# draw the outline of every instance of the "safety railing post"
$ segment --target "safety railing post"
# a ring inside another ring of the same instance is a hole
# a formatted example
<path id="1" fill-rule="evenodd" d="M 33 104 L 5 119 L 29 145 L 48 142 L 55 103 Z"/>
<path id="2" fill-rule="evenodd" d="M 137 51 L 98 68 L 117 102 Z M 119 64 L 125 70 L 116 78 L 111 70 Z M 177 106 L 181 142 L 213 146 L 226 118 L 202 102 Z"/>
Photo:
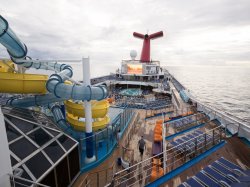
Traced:
<path id="1" fill-rule="evenodd" d="M 205 152 L 207 149 L 207 143 L 206 132 L 204 135 L 205 147 Z"/>
<path id="2" fill-rule="evenodd" d="M 197 126 L 198 124 L 197 112 L 195 115 L 196 123 Z"/>
<path id="3" fill-rule="evenodd" d="M 241 124 L 238 123 L 238 126 L 237 133 L 239 133 Z"/>
<path id="4" fill-rule="evenodd" d="M 114 144 L 114 130 L 113 126 L 114 124 L 112 123 L 111 127 L 112 129 L 111 136 L 110 139 L 111 137 L 112 147 Z"/>
<path id="5" fill-rule="evenodd" d="M 96 160 L 98 160 L 98 145 L 97 138 L 97 134 L 93 135 L 95 136 L 95 150 Z"/>
<path id="6" fill-rule="evenodd" d="M 187 151 L 187 143 L 185 141 L 184 146 L 184 163 L 186 163 L 187 158 L 186 157 L 187 153 L 186 149 Z"/>
<path id="7" fill-rule="evenodd" d="M 195 157 L 197 154 L 197 138 L 195 138 Z"/>
<path id="8" fill-rule="evenodd" d="M 105 170 L 106 178 L 106 185 L 108 182 L 108 170 L 109 169 Z"/>
<path id="9" fill-rule="evenodd" d="M 215 143 L 214 140 L 215 137 L 214 134 L 214 128 L 212 132 L 213 142 L 212 140 L 214 146 Z"/>
<path id="10" fill-rule="evenodd" d="M 109 134 L 108 132 L 108 128 L 106 128 L 107 134 L 107 154 L 109 150 L 109 142 L 108 138 Z"/>
<path id="11" fill-rule="evenodd" d="M 99 184 L 99 173 L 97 173 L 97 187 L 101 186 Z"/>

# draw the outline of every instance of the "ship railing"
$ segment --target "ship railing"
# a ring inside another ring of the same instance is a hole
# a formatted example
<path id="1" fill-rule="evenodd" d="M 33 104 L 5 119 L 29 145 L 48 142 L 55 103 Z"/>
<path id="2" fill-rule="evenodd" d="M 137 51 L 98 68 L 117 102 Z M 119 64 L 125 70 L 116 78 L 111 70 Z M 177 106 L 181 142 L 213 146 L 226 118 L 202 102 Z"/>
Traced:
<path id="1" fill-rule="evenodd" d="M 249 142 L 250 140 L 250 123 L 247 121 L 239 118 L 235 116 L 234 115 L 220 109 L 218 109 L 208 104 L 205 104 L 193 97 L 191 93 L 189 91 L 189 96 L 191 100 L 193 103 L 197 103 L 197 109 L 204 112 L 208 115 L 209 115 L 210 119 L 217 119 L 222 125 L 226 127 L 227 131 L 232 135 L 236 135 L 236 134 L 240 137 L 246 138 Z M 182 89 L 186 89 L 185 86 L 184 86 L 178 82 L 178 81 L 174 76 L 170 74 L 172 78 L 173 81 L 173 79 L 175 80 L 181 85 Z M 229 124 L 231 125 L 226 125 Z"/>
<path id="2" fill-rule="evenodd" d="M 81 182 L 79 186 L 87 186 L 85 187 L 95 186 L 99 187 L 104 186 L 111 183 L 116 169 L 116 161 L 114 161 L 111 165 L 111 166 L 105 169 L 102 169 L 88 173 Z M 124 139 L 123 144 L 125 145 L 120 144 L 122 149 L 122 156 L 124 159 L 125 155 L 129 155 L 129 162 L 132 163 L 133 163 L 134 155 L 134 150 L 127 148 L 129 144 L 129 140 L 131 140 L 132 136 L 134 133 L 137 126 L 136 124 L 139 122 L 140 118 L 140 113 L 136 113 L 138 114 L 135 116 L 133 121 L 131 125 L 127 128 L 123 135 Z"/>
<path id="3" fill-rule="evenodd" d="M 176 110 L 173 104 L 169 104 L 167 105 L 166 105 L 160 108 L 151 108 L 145 109 L 146 113 L 146 117 L 150 117 L 161 114 L 165 116 L 168 115 L 166 116 L 171 116 L 174 111 L 176 111 Z"/>
<path id="4" fill-rule="evenodd" d="M 80 183 L 81 184 L 75 186 L 80 186 L 78 187 L 82 186 L 86 187 L 90 187 L 91 181 L 89 177 L 89 175 L 88 173 Z"/>
<path id="5" fill-rule="evenodd" d="M 50 187 L 47 185 L 45 185 L 31 180 L 27 179 L 17 176 L 10 174 L 9 174 L 11 186 L 13 187 L 17 186 L 30 187 L 30 186 L 37 187 Z"/>
<path id="6" fill-rule="evenodd" d="M 215 108 L 207 104 L 204 104 L 197 100 L 193 98 L 191 98 L 192 102 L 197 104 L 197 109 L 198 111 L 202 111 L 209 116 L 210 120 L 215 119 L 217 119 L 227 130 L 231 135 L 238 135 L 239 137 L 243 137 L 250 141 L 250 123 L 235 117 L 233 115 L 229 115 L 228 113 L 221 110 Z"/>
<path id="7" fill-rule="evenodd" d="M 122 63 L 123 65 L 129 63 L 133 62 L 142 63 L 146 63 L 141 61 L 142 60 L 122 60 Z M 147 64 L 155 64 L 160 65 L 160 61 L 150 60 L 152 61 L 148 61 Z"/>
<path id="8" fill-rule="evenodd" d="M 106 185 L 107 184 L 111 183 L 112 180 L 115 172 L 116 167 L 115 169 L 116 164 L 117 163 L 113 162 L 110 167 L 103 169 L 97 170 L 92 172 L 88 172 L 83 179 L 79 184 L 75 184 L 75 186 L 76 186 L 83 187 L 81 186 L 88 187 L 94 186 L 98 187 L 102 187 Z"/>
<path id="9" fill-rule="evenodd" d="M 176 169 L 197 156 L 203 153 L 214 146 L 222 141 L 225 134 L 224 127 L 222 126 L 218 126 L 202 134 L 180 144 L 176 146 L 172 146 L 170 141 L 165 148 L 167 149 L 162 152 L 133 165 L 128 168 L 115 173 L 113 180 L 114 186 L 121 186 L 123 185 L 128 187 L 142 185 L 146 185 L 160 177 Z M 165 154 L 166 160 L 163 160 Z M 158 162 L 157 164 L 156 159 Z"/>
<path id="10" fill-rule="evenodd" d="M 196 114 L 186 116 L 173 121 L 166 122 L 166 134 L 168 131 L 169 127 L 171 127 L 177 132 L 182 131 L 186 129 L 191 128 L 191 127 L 199 125 L 208 121 L 209 121 L 208 117 L 202 113 L 194 113 Z M 181 123 L 180 125 L 176 124 L 180 122 Z M 186 122 L 186 119 L 190 120 Z"/>
<path id="11" fill-rule="evenodd" d="M 93 145 L 93 150 L 95 158 L 95 162 L 104 158 L 109 152 L 113 150 L 118 143 L 123 133 L 124 134 L 125 133 L 128 126 L 132 121 L 130 120 L 133 119 L 135 114 L 136 114 L 133 109 L 125 109 L 123 113 L 122 113 L 115 119 L 105 128 L 96 132 L 91 136 L 82 138 L 79 140 L 80 144 L 81 152 L 86 153 L 86 143 L 89 142 L 94 142 Z M 82 166 L 83 168 L 89 164 L 85 162 L 85 159 L 82 159 Z M 102 154 L 98 154 L 101 150 Z"/>
<path id="12" fill-rule="evenodd" d="M 179 116 L 186 116 L 194 114 L 197 112 L 196 107 L 192 106 L 183 107 L 179 109 L 178 109 L 172 104 L 168 105 L 167 104 L 164 108 L 158 109 L 146 109 L 146 117 L 150 117 L 162 115 L 163 117 L 166 121 L 170 119 L 168 118 L 171 118 Z"/>
<path id="13" fill-rule="evenodd" d="M 138 120 L 140 120 L 141 116 L 140 112 L 138 112 L 133 122 L 133 125 L 130 125 L 127 129 L 123 136 L 124 137 L 122 143 L 119 144 L 122 144 L 122 157 L 123 159 L 128 161 L 131 164 L 135 163 L 134 162 L 134 149 L 130 149 L 129 147 L 130 147 L 131 140 L 136 132 L 136 131 L 140 126 L 142 122 Z"/>

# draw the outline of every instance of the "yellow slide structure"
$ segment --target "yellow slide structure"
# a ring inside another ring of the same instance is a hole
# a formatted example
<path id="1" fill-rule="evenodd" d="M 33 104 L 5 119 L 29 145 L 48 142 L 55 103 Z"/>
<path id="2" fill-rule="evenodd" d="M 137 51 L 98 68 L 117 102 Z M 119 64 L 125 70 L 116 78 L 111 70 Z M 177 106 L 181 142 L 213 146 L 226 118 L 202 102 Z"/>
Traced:
<path id="1" fill-rule="evenodd" d="M 1 60 L 0 63 L 0 92 L 3 93 L 11 93 L 32 94 L 44 94 L 47 92 L 46 87 L 46 81 L 48 80 L 48 76 L 46 75 L 27 74 L 15 73 L 14 71 L 15 67 L 13 62 L 9 60 Z"/>
<path id="2" fill-rule="evenodd" d="M 109 105 L 108 101 L 106 100 L 103 100 L 99 101 L 91 101 L 92 109 L 92 118 L 102 118 L 106 116 L 108 111 Z M 85 112 L 83 104 L 85 103 L 81 102 L 81 101 L 77 103 L 71 100 L 69 100 L 64 102 L 67 112 L 73 114 L 75 116 L 81 117 L 85 117 Z"/>
<path id="3" fill-rule="evenodd" d="M 9 60 L 0 60 L 0 93 L 6 93 L 29 94 L 45 94 L 47 91 L 46 87 L 46 83 L 48 79 L 48 75 L 29 74 L 15 73 L 14 71 L 15 67 L 13 62 Z M 85 117 L 85 111 L 83 106 L 83 102 L 74 102 L 73 100 L 69 100 L 64 102 L 66 109 L 66 118 L 67 120 L 75 130 L 81 131 L 85 131 L 85 123 L 78 120 Z M 108 100 L 102 100 L 100 101 L 91 101 L 92 105 L 93 130 L 96 131 L 105 128 L 109 123 L 111 119 L 107 116 L 109 105 Z M 71 82 L 67 81 L 66 84 L 71 84 Z"/>
<path id="4" fill-rule="evenodd" d="M 66 118 L 67 120 L 75 130 L 81 131 L 85 131 L 85 124 L 83 121 L 79 121 L 79 118 L 82 117 L 84 118 L 85 116 L 85 112 L 83 104 L 81 101 L 76 103 L 71 100 L 69 100 L 64 102 L 66 109 Z M 92 112 L 93 124 L 92 122 L 93 130 L 96 131 L 105 128 L 110 121 L 110 119 L 107 115 L 108 112 L 109 104 L 107 100 L 102 100 L 100 101 L 91 101 L 92 108 Z"/>
<path id="5" fill-rule="evenodd" d="M 46 82 L 49 76 L 45 75 L 23 74 L 15 73 L 0 73 L 0 92 L 3 93 L 13 93 L 32 94 L 44 94 L 47 92 L 46 87 Z"/>

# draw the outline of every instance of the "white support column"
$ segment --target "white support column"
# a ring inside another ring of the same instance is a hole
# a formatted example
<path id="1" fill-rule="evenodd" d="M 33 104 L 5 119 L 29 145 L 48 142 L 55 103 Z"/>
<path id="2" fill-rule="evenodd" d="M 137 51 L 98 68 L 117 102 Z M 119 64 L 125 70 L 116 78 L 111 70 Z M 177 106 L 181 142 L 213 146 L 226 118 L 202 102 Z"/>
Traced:
<path id="1" fill-rule="evenodd" d="M 1 146 L 0 157 L 0 186 L 8 187 L 12 186 L 10 184 L 10 179 L 8 174 L 12 174 L 12 170 L 10 156 L 10 152 L 9 150 L 7 136 L 5 126 L 4 117 L 1 110 L 1 106 L 0 108 L 0 142 Z"/>
<path id="2" fill-rule="evenodd" d="M 166 173 L 166 160 L 167 162 L 166 158 L 167 160 L 166 147 L 166 143 L 165 139 L 166 135 L 166 129 L 164 123 L 164 115 L 162 111 L 163 124 L 162 122 L 162 131 L 163 145 L 163 162 L 164 176 Z"/>
<path id="3" fill-rule="evenodd" d="M 84 101 L 85 114 L 85 118 L 86 132 L 88 133 L 92 133 L 92 119 L 91 102 L 89 101 Z M 83 65 L 83 81 L 86 86 L 91 85 L 90 82 L 90 67 L 89 58 L 84 58 L 82 59 Z"/>
<path id="4" fill-rule="evenodd" d="M 94 143 L 92 126 L 92 114 L 91 105 L 91 101 L 84 101 L 85 115 L 85 119 L 86 139 L 86 155 L 85 162 L 88 163 L 92 162 L 96 160 L 96 158 L 94 154 L 94 150 L 93 147 Z M 87 58 L 82 58 L 83 68 L 83 81 L 86 86 L 90 86 L 91 85 L 90 80 L 90 66 L 89 57 Z"/>

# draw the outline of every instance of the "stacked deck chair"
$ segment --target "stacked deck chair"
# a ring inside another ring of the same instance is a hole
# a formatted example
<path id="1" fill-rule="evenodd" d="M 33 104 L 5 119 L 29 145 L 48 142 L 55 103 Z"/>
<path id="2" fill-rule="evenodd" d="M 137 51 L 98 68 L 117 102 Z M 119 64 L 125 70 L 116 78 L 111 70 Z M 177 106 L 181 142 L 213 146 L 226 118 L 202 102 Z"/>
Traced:
<path id="1" fill-rule="evenodd" d="M 158 155 L 157 157 L 153 158 L 152 163 L 152 169 L 150 179 L 151 182 L 155 180 L 163 175 L 163 169 L 161 160 L 162 155 L 161 155 L 158 154 L 162 153 L 163 149 L 162 140 L 163 142 L 162 133 L 162 126 L 163 120 L 157 120 L 155 125 L 154 132 L 154 140 L 152 148 L 152 154 L 153 156 Z"/>

